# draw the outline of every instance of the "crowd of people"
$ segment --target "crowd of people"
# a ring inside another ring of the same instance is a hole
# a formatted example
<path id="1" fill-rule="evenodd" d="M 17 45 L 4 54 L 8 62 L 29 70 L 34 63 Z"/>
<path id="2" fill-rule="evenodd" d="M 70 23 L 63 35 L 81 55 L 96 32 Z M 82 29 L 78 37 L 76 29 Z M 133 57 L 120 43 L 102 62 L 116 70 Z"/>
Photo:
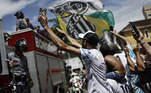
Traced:
<path id="1" fill-rule="evenodd" d="M 116 44 L 112 43 L 104 45 L 102 44 L 98 50 L 97 46 L 99 41 L 98 37 L 94 31 L 87 31 L 83 35 L 83 33 L 79 34 L 79 38 L 81 39 L 82 44 L 79 44 L 76 40 L 71 37 L 64 31 L 58 28 L 57 27 L 58 32 L 65 35 L 72 45 L 68 45 L 54 33 L 48 25 L 46 15 L 39 15 L 38 20 L 44 29 L 43 31 L 40 30 L 40 26 L 35 26 L 33 27 L 31 23 L 30 24 L 29 19 L 24 18 L 24 14 L 20 11 L 15 14 L 15 15 L 17 19 L 16 26 L 16 31 L 26 28 L 30 28 L 34 30 L 35 29 L 38 33 L 43 35 L 45 37 L 51 39 L 58 48 L 59 49 L 67 52 L 76 54 L 84 63 L 85 68 L 86 72 L 87 86 L 88 93 L 151 93 L 151 61 L 151 46 L 145 41 L 142 33 L 138 30 L 139 34 L 132 30 L 132 34 L 137 43 L 137 46 L 136 46 L 133 51 L 131 44 L 130 40 L 129 40 L 125 37 L 119 34 L 114 30 L 109 32 L 113 35 L 122 40 L 125 42 L 125 47 L 124 49 L 120 49 Z M 82 83 L 79 78 L 80 78 L 80 74 L 79 76 L 75 75 L 74 74 L 70 81 L 73 85 L 74 87 L 75 85 L 75 80 L 80 80 L 77 84 L 77 86 L 79 82 L 79 87 L 80 85 L 80 81 L 82 85 Z M 145 55 L 141 53 L 142 48 L 145 52 Z M 29 74 L 29 80 L 33 81 L 32 80 Z M 26 70 L 27 70 L 28 73 L 28 67 Z"/>
<path id="2" fill-rule="evenodd" d="M 151 65 L 150 67 L 151 46 L 143 39 L 143 34 L 139 30 L 139 35 L 134 31 L 133 30 L 132 34 L 134 38 L 137 42 L 138 44 L 134 50 L 135 51 L 132 50 L 131 43 L 128 39 L 123 36 L 119 35 L 115 30 L 110 32 L 114 35 L 122 40 L 126 43 L 124 50 L 121 49 L 115 44 L 114 43 L 106 45 L 101 45 L 100 49 L 101 50 L 97 49 L 97 46 L 99 39 L 95 32 L 93 31 L 88 31 L 84 34 L 79 34 L 79 39 L 80 37 L 82 41 L 82 45 L 80 45 L 77 41 L 72 38 L 65 32 L 58 28 L 57 29 L 60 33 L 64 34 L 68 39 L 71 42 L 72 46 L 65 44 L 49 27 L 47 21 L 47 17 L 45 16 L 40 16 L 39 15 L 38 20 L 45 30 L 49 33 L 50 37 L 52 40 L 60 50 L 63 50 L 67 52 L 76 54 L 78 56 L 84 61 L 85 69 L 87 73 L 87 81 L 88 79 L 87 87 L 88 93 L 150 93 L 151 91 L 150 74 L 149 74 L 151 70 L 150 71 Z M 146 53 L 146 57 L 142 57 L 140 51 L 140 46 L 143 48 Z"/>
<path id="3" fill-rule="evenodd" d="M 71 75 L 71 77 L 69 81 L 69 87 L 70 87 L 69 91 L 73 93 L 84 93 L 83 89 L 84 91 L 86 84 L 86 79 L 85 75 L 81 72 L 73 72 Z"/>

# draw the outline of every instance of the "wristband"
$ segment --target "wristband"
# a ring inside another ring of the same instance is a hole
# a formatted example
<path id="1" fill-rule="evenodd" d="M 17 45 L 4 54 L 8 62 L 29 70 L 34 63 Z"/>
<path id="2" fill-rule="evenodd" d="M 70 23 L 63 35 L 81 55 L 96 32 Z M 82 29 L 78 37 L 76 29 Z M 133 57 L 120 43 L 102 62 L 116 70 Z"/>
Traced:
<path id="1" fill-rule="evenodd" d="M 139 44 L 142 46 L 147 42 L 145 41 L 143 41 Z"/>

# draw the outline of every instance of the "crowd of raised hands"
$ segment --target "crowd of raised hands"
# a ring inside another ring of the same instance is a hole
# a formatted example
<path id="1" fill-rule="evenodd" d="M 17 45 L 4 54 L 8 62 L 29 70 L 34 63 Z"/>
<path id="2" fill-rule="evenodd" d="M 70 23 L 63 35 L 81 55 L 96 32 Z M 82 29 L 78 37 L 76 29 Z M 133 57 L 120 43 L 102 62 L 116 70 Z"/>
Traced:
<path id="1" fill-rule="evenodd" d="M 104 60 L 106 64 L 106 78 L 109 79 L 113 79 L 108 81 L 112 88 L 114 90 L 116 85 L 119 85 L 123 91 L 124 92 L 116 92 L 114 91 L 114 93 L 151 93 L 151 50 L 151 46 L 146 42 L 142 33 L 138 29 L 139 35 L 134 31 L 132 31 L 132 34 L 134 38 L 137 42 L 137 44 L 133 51 L 130 40 L 125 37 L 119 34 L 114 30 L 115 31 L 110 31 L 113 35 L 122 40 L 126 43 L 124 50 L 119 49 L 117 45 L 116 44 L 102 45 L 100 48 L 100 52 L 103 54 Z M 78 54 L 80 57 L 80 53 L 79 50 L 72 47 L 70 47 L 67 45 L 58 37 L 53 32 L 48 26 L 47 20 L 46 16 L 39 16 L 38 19 L 40 23 L 47 32 L 49 33 L 50 37 L 55 44 L 61 49 L 65 51 Z M 71 37 L 65 32 L 58 28 L 57 29 L 58 31 L 66 36 L 73 46 L 77 48 L 81 48 L 82 46 L 75 40 Z M 142 55 L 141 51 L 139 50 L 141 50 L 145 51 L 145 55 Z M 115 80 L 118 84 L 115 84 L 112 80 Z M 118 91 L 119 90 L 120 91 L 119 87 L 116 87 Z"/>
<path id="2" fill-rule="evenodd" d="M 126 44 L 124 50 L 125 56 L 127 61 L 127 65 L 129 69 L 130 74 L 128 76 L 129 79 L 132 84 L 133 87 L 134 85 L 135 93 L 150 93 L 151 91 L 151 87 L 150 89 L 151 83 L 151 74 L 150 76 L 151 72 L 151 47 L 145 40 L 143 35 L 140 30 L 138 30 L 139 34 L 138 34 L 134 31 L 132 31 L 133 38 L 135 39 L 137 43 L 133 50 L 132 51 L 131 43 L 127 38 L 118 34 L 114 31 L 111 31 L 111 33 L 121 39 L 126 42 Z M 137 76 L 136 80 L 133 82 L 132 78 L 133 76 Z M 136 89 L 135 87 L 137 87 L 137 91 Z"/>

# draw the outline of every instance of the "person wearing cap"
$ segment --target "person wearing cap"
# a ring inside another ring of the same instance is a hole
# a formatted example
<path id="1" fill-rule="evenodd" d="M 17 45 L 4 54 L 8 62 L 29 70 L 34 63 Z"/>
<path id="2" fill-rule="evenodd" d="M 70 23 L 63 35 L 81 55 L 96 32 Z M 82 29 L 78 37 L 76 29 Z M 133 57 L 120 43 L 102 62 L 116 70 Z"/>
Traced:
<path id="1" fill-rule="evenodd" d="M 16 16 L 17 19 L 16 24 L 16 31 L 24 29 L 29 28 L 33 30 L 34 30 L 34 28 L 32 24 L 30 23 L 29 18 L 25 18 L 24 15 L 25 14 L 21 11 L 19 11 L 15 13 L 14 16 Z"/>
<path id="2" fill-rule="evenodd" d="M 16 24 L 16 31 L 23 29 L 28 28 L 28 27 L 25 17 L 24 19 L 24 15 L 23 12 L 19 11 L 15 13 L 14 16 L 16 16 L 17 19 Z"/>
<path id="3" fill-rule="evenodd" d="M 40 26 L 36 25 L 35 24 L 34 29 L 38 32 L 36 33 L 42 34 L 41 29 L 40 31 Z"/>
<path id="4" fill-rule="evenodd" d="M 113 93 L 113 92 L 107 80 L 105 74 L 106 76 L 106 65 L 104 61 L 104 59 L 102 53 L 98 50 L 96 48 L 97 44 L 99 40 L 97 35 L 92 31 L 86 32 L 85 34 L 81 34 L 80 37 L 82 40 L 82 48 L 76 48 L 72 46 L 65 44 L 49 27 L 47 21 L 47 17 L 45 16 L 40 16 L 39 15 L 38 20 L 45 30 L 49 33 L 50 37 L 56 46 L 61 50 L 63 50 L 70 53 L 73 53 L 80 57 L 85 63 L 85 65 L 84 63 L 87 72 L 88 84 L 88 88 L 87 86 L 88 92 L 89 93 Z M 57 30 L 59 30 L 58 27 Z"/>

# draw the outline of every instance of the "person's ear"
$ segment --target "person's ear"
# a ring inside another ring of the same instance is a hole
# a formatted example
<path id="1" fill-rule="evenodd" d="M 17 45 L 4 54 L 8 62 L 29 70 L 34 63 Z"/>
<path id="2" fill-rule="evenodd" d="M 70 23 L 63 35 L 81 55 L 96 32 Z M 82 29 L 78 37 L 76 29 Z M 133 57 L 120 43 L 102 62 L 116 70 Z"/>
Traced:
<path id="1" fill-rule="evenodd" d="M 85 40 L 83 40 L 83 44 L 86 44 L 88 42 Z"/>
<path id="2" fill-rule="evenodd" d="M 84 45 L 89 46 L 90 45 L 85 39 L 84 44 Z"/>

